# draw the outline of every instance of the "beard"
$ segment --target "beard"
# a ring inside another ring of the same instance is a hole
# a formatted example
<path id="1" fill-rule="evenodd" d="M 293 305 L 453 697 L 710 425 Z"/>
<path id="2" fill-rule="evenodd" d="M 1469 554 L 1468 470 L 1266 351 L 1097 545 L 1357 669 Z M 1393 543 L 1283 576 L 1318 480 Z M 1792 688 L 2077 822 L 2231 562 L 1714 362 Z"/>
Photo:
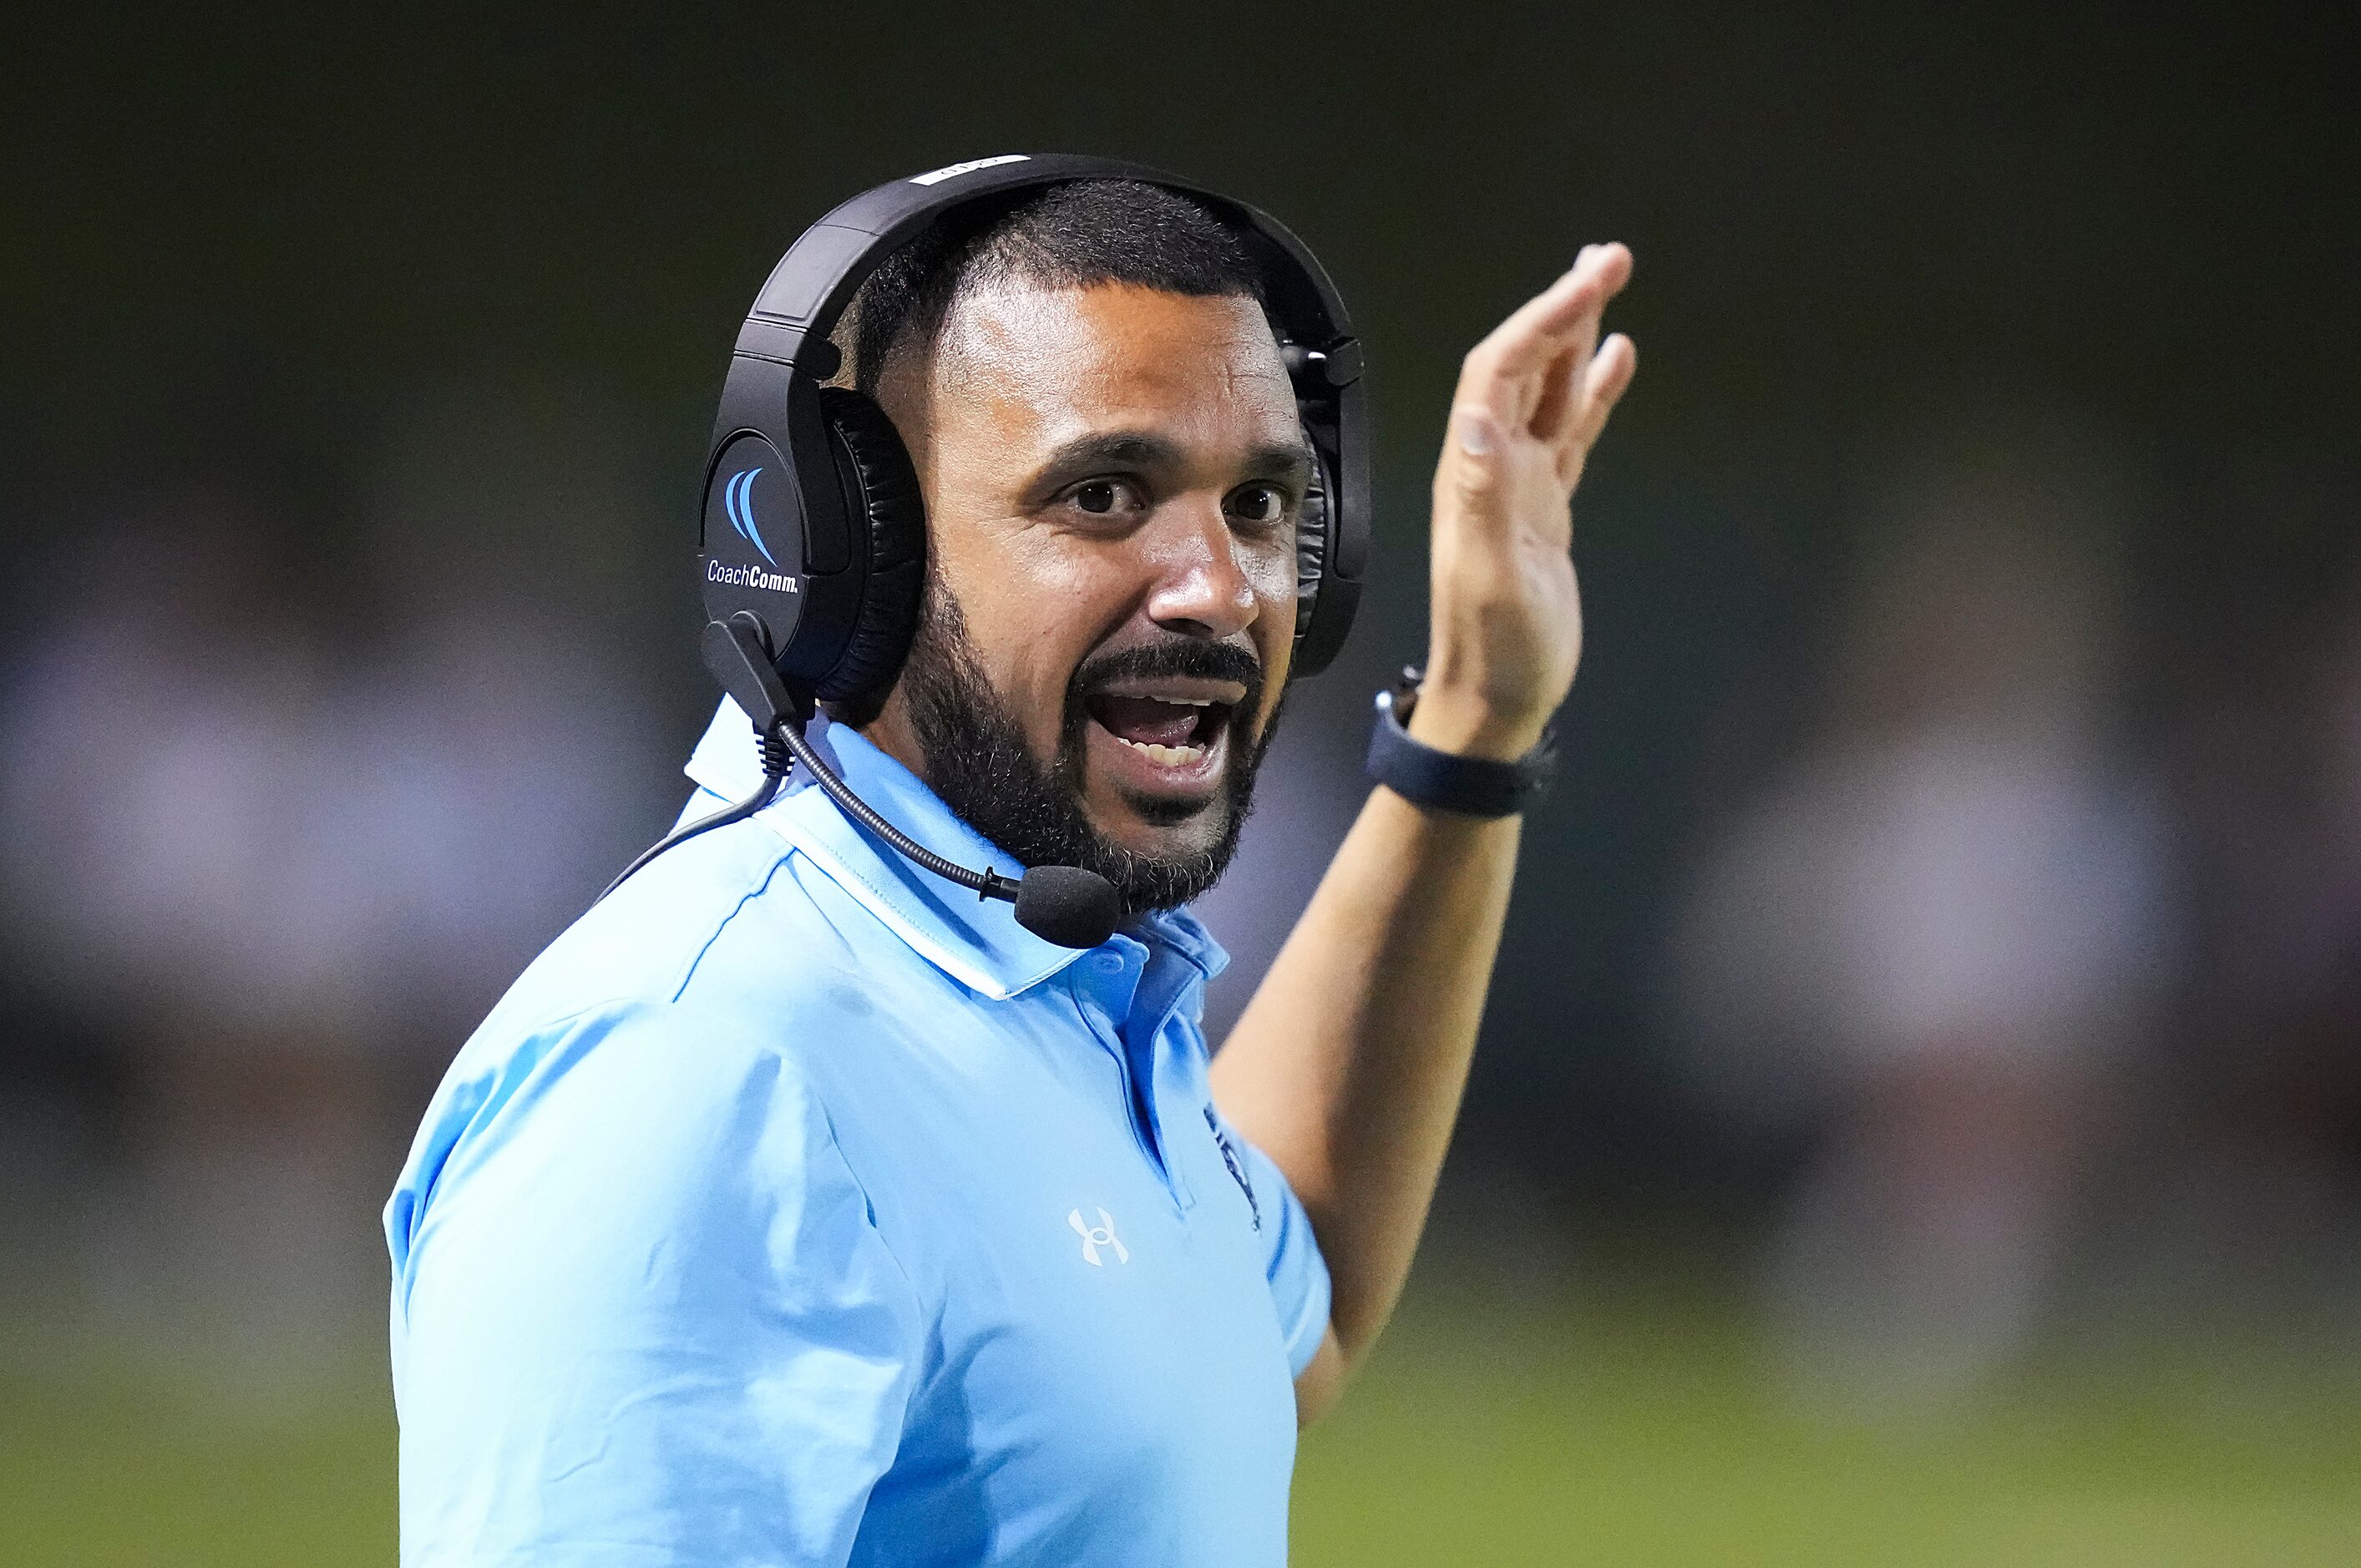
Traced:
<path id="1" fill-rule="evenodd" d="M 928 769 L 927 783 L 955 814 L 1024 866 L 1072 865 L 1099 874 L 1114 887 L 1127 917 L 1184 905 L 1212 889 L 1234 858 L 1250 806 L 1254 780 L 1277 723 L 1276 712 L 1258 738 L 1253 730 L 1264 687 L 1259 662 L 1239 647 L 1179 636 L 1081 662 L 1067 685 L 1056 753 L 1046 767 L 1030 752 L 1023 728 L 983 671 L 955 598 L 931 580 L 900 682 Z M 1172 826 L 1206 811 L 1222 814 L 1214 842 L 1201 850 L 1173 856 L 1150 855 L 1115 844 L 1092 824 L 1083 806 L 1088 693 L 1116 678 L 1191 676 L 1242 682 L 1246 693 L 1224 721 L 1229 757 L 1218 789 L 1205 801 L 1131 800 L 1135 810 L 1148 822 Z"/>

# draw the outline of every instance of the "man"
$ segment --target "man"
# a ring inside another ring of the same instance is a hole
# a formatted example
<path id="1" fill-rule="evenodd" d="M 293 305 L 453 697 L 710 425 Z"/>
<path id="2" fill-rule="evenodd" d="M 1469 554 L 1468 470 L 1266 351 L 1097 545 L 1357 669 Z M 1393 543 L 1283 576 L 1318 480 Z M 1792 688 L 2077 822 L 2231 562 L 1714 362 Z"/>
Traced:
<path id="1" fill-rule="evenodd" d="M 1509 894 L 1520 828 L 1374 792 L 1249 1010 L 1212 1062 L 1195 1020 L 1221 952 L 1184 908 L 1229 859 L 1289 671 L 1296 586 L 1293 531 L 1310 472 L 1289 380 L 1236 238 L 1184 197 L 1104 181 L 1051 187 L 969 234 L 917 248 L 872 279 L 859 306 L 853 365 L 910 446 L 929 520 L 924 627 L 883 703 L 836 712 L 823 740 L 851 784 L 918 841 L 962 863 L 1084 864 L 1113 881 L 1130 917 L 1095 951 L 1071 953 L 884 850 L 809 787 L 664 855 L 568 931 L 527 972 L 454 1062 L 388 1210 L 406 1563 L 1271 1564 L 1282 1561 L 1294 1430 L 1330 1403 L 1386 1321 L 1407 1272 L 1460 1096 Z M 1585 456 L 1634 368 L 1629 341 L 1597 334 L 1631 258 L 1598 246 L 1467 356 L 1433 492 L 1433 632 L 1410 737 L 1440 751 L 1509 762 L 1531 753 L 1571 683 L 1580 646 L 1568 504 Z M 741 720 L 727 707 L 689 764 L 702 811 L 758 782 Z"/>

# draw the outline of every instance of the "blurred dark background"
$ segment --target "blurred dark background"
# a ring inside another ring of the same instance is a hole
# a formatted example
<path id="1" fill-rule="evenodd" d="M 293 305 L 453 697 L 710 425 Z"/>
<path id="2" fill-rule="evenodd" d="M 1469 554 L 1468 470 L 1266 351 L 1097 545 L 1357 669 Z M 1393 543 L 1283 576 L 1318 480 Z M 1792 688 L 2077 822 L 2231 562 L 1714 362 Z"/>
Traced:
<path id="1" fill-rule="evenodd" d="M 1239 959 L 1213 1009 L 1233 1016 L 1352 814 L 1367 691 L 1423 645 L 1423 493 L 1459 354 L 1592 238 L 1629 242 L 1640 267 L 1615 319 L 1642 364 L 1576 501 L 1588 633 L 1555 793 L 1537 813 L 1468 1107 L 1401 1343 L 1305 1459 L 1298 1555 L 1314 1561 L 1458 1560 L 1389 1524 L 1343 1557 L 1389 1442 L 1421 1453 L 1386 1484 L 1488 1562 L 1731 1557 L 1684 1519 L 1617 1511 L 1595 1495 L 1666 1399 L 1695 1418 L 1695 1442 L 1654 1436 L 1657 1472 L 1742 1473 L 1713 1446 L 1746 1411 L 1765 1486 L 1859 1523 L 1848 1486 L 1893 1489 L 1843 1433 L 1907 1428 L 1931 1475 L 2045 1430 L 2097 1490 L 2045 1498 L 2065 1534 L 2008 1535 L 1971 1486 L 1928 1493 L 1924 1561 L 2080 1561 L 2085 1524 L 2143 1561 L 2332 1561 L 2361 1542 L 2349 1393 L 2361 1368 L 2361 313 L 2352 300 L 2361 153 L 2349 16 L 2329 7 L 997 8 L 930 5 L 459 10 L 48 8 L 0 20 L 0 1477 L 42 1560 L 265 1561 L 313 1531 L 379 1561 L 390 1552 L 390 1419 L 373 1360 L 384 1265 L 374 1214 L 440 1067 L 511 976 L 680 806 L 682 761 L 713 701 L 693 653 L 692 508 L 712 402 L 738 320 L 779 251 L 837 200 L 878 181 L 1003 149 L 1097 150 L 1180 170 L 1282 215 L 1332 269 L 1369 345 L 1380 447 L 1376 581 L 1345 661 L 1299 693 L 1239 869 L 1208 905 Z M 1663 1374 L 1466 1430 L 1471 1471 L 1435 1457 L 1426 1397 L 1464 1413 L 1490 1367 L 1513 1410 L 1601 1356 Z M 1782 1517 L 1806 1561 L 1847 1555 L 1801 1503 Z M 2200 1367 L 2191 1402 L 2153 1409 L 2166 1365 Z M 1541 1482 L 1485 1501 L 1510 1450 Z M 1733 1495 L 1730 1541 L 1772 1540 Z"/>

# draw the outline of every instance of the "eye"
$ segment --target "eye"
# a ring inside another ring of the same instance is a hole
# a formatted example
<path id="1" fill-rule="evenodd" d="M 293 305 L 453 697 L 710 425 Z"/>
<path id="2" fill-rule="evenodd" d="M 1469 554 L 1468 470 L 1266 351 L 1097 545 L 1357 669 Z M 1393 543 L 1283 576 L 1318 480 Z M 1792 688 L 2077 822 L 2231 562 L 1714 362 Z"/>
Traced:
<path id="1" fill-rule="evenodd" d="M 1257 483 L 1246 486 L 1232 494 L 1228 507 L 1233 515 L 1246 522 L 1267 525 L 1278 523 L 1285 519 L 1290 502 L 1289 495 L 1276 486 Z"/>
<path id="2" fill-rule="evenodd" d="M 1101 478 L 1082 482 L 1067 492 L 1065 500 L 1077 510 L 1096 516 L 1106 516 L 1138 506 L 1140 499 L 1135 487 L 1127 481 L 1115 478 Z"/>

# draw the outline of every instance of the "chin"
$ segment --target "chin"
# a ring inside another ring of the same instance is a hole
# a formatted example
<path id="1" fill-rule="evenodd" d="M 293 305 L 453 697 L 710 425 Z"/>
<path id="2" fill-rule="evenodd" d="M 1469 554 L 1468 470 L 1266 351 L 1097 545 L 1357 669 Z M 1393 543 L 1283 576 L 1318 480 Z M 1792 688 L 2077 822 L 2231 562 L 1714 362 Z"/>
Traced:
<path id="1" fill-rule="evenodd" d="M 1169 860 L 1202 854 L 1214 848 L 1223 839 L 1229 807 L 1224 795 L 1218 794 L 1191 799 L 1180 799 L 1168 796 L 1127 797 L 1112 812 L 1094 810 L 1090 815 L 1097 830 L 1111 843 L 1132 853 L 1159 860 Z"/>

